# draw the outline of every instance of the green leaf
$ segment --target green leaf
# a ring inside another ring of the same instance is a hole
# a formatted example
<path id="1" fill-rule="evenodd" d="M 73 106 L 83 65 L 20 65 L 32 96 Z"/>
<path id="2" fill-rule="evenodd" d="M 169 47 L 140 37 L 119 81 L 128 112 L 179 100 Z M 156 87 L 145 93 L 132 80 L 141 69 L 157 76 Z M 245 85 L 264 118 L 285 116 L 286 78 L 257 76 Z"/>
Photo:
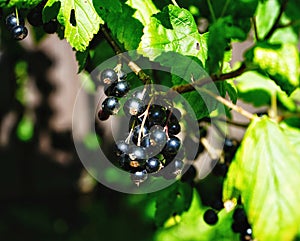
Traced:
<path id="1" fill-rule="evenodd" d="M 179 215 L 183 212 L 188 210 L 191 204 L 193 194 L 191 186 L 188 184 L 177 181 L 177 182 L 173 184 L 169 187 L 159 192 L 157 195 L 156 203 L 155 222 L 157 226 L 161 226 L 174 214 Z"/>
<path id="2" fill-rule="evenodd" d="M 39 4 L 43 0 L 9 0 L 11 1 L 4 0 L 0 0 L 0 7 L 5 7 L 9 8 L 12 7 L 24 8 L 28 8 L 33 7 Z"/>
<path id="3" fill-rule="evenodd" d="M 87 59 L 89 55 L 89 51 L 87 50 L 83 52 L 81 52 L 77 51 L 76 54 L 76 59 L 78 63 L 79 69 L 78 68 L 78 73 L 80 73 L 85 67 Z"/>
<path id="4" fill-rule="evenodd" d="M 299 85 L 299 55 L 298 50 L 296 45 L 288 43 L 278 45 L 263 43 L 257 43 L 252 49 L 248 51 L 247 55 L 248 60 L 252 61 L 273 80 L 274 80 L 276 84 L 280 86 L 282 90 L 286 92 L 289 96 Z"/>
<path id="5" fill-rule="evenodd" d="M 255 239 L 260 240 L 282 240 L 287 241 L 294 240 L 299 228 L 300 218 L 300 210 L 298 204 L 300 200 L 300 192 L 297 191 L 300 182 L 300 178 L 299 174 L 300 170 L 300 154 L 299 149 L 300 133 L 299 129 L 292 129 L 287 126 L 283 127 L 264 116 L 264 117 L 253 120 L 246 132 L 243 140 L 229 169 L 223 188 L 223 196 L 224 200 L 229 200 L 236 191 L 240 193 L 247 215 L 249 222 L 252 226 Z"/>
<path id="6" fill-rule="evenodd" d="M 235 104 L 236 104 L 238 96 L 237 89 L 232 81 L 227 80 L 226 82 L 225 80 L 225 86 L 226 92 L 227 92 L 229 96 L 231 101 Z"/>
<path id="7" fill-rule="evenodd" d="M 150 22 L 150 17 L 154 14 L 155 14 L 159 11 L 156 7 L 151 0 L 143 0 L 145 1 L 137 0 L 129 0 L 125 3 L 129 6 L 135 9 L 136 9 L 136 11 L 133 16 L 135 18 L 139 20 L 144 26 Z"/>
<path id="8" fill-rule="evenodd" d="M 272 27 L 277 17 L 280 10 L 280 6 L 279 1 L 269 0 L 265 1 L 260 1 L 256 11 L 255 16 L 258 33 L 259 39 L 263 39 Z M 277 29 L 271 38 L 269 42 L 276 43 L 288 43 L 286 42 L 297 44 L 298 40 L 297 34 L 291 26 L 286 28 Z M 284 14 L 282 15 L 280 22 L 282 24 L 286 24 L 292 20 Z M 297 10 L 298 8 L 299 2 L 295 5 L 293 5 Z M 291 6 L 290 1 L 287 6 L 289 10 Z M 299 14 L 298 17 L 299 19 Z"/>
<path id="9" fill-rule="evenodd" d="M 111 31 L 113 35 L 119 43 L 123 44 L 126 50 L 136 50 L 139 44 L 141 38 L 143 34 L 143 24 L 139 20 L 134 17 L 136 10 L 126 4 L 122 4 L 121 11 L 117 13 L 111 10 L 111 7 L 107 8 L 103 5 L 101 5 L 101 2 L 94 0 L 93 2 L 97 12 L 102 18 L 106 23 L 108 27 Z"/>
<path id="10" fill-rule="evenodd" d="M 245 32 L 245 31 L 235 24 L 231 16 L 227 16 L 229 17 L 220 18 L 214 23 L 210 26 L 209 30 L 209 34 L 207 43 L 208 49 L 208 57 L 206 63 L 207 68 L 210 73 L 218 73 L 221 64 L 224 59 L 224 55 L 226 51 L 226 49 L 230 43 L 231 39 L 246 40 L 249 30 Z"/>
<path id="11" fill-rule="evenodd" d="M 232 222 L 232 213 L 227 213 L 224 209 L 218 213 L 219 220 L 216 225 L 212 226 L 209 225 L 204 222 L 203 217 L 204 213 L 207 209 L 207 207 L 203 206 L 200 199 L 199 195 L 196 190 L 194 190 L 192 203 L 188 211 L 183 213 L 177 223 L 167 229 L 160 229 L 156 234 L 154 240 L 157 241 L 210 241 L 214 240 L 219 241 L 228 241 L 239 240 L 238 234 L 233 233 L 231 228 Z"/>
<path id="12" fill-rule="evenodd" d="M 55 3 L 60 3 L 60 9 L 57 18 L 59 22 L 64 28 L 64 37 L 76 51 L 84 51 L 87 47 L 92 39 L 94 34 L 98 32 L 101 23 L 104 23 L 102 19 L 98 15 L 95 10 L 91 1 L 81 0 L 49 0 L 45 6 L 44 10 L 52 7 Z"/>
<path id="13" fill-rule="evenodd" d="M 202 63 L 205 63 L 207 49 L 205 36 L 198 33 L 197 24 L 195 23 L 193 15 L 187 10 L 173 5 L 164 8 L 163 11 L 151 17 L 150 23 L 145 26 L 141 42 L 138 48 L 138 52 L 151 60 L 153 60 L 159 56 L 163 52 L 173 51 L 183 55 L 186 55 L 196 57 L 200 59 Z"/>
<path id="14" fill-rule="evenodd" d="M 271 98 L 273 94 L 277 95 L 278 100 L 280 104 L 281 104 L 286 108 L 291 111 L 296 111 L 297 108 L 295 103 L 292 98 L 287 96 L 285 92 L 281 90 L 279 86 L 275 84 L 272 80 L 258 73 L 253 71 L 249 71 L 236 78 L 236 87 L 238 91 L 238 96 L 247 102 L 251 103 L 257 107 L 266 105 L 270 105 L 271 101 Z"/>

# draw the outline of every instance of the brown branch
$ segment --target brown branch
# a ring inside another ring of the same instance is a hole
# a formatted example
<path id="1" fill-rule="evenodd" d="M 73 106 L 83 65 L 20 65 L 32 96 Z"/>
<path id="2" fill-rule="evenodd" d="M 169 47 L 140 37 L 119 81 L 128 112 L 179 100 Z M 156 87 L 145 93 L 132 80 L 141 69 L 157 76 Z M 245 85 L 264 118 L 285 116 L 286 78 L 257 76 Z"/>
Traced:
<path id="1" fill-rule="evenodd" d="M 231 72 L 222 74 L 220 76 L 214 75 L 212 75 L 196 81 L 192 83 L 187 84 L 173 87 L 172 90 L 177 92 L 180 93 L 184 93 L 192 91 L 196 90 L 195 89 L 195 87 L 200 87 L 212 82 L 222 81 L 233 78 L 239 76 L 246 71 L 246 65 L 244 62 L 239 68 Z"/>
<path id="2" fill-rule="evenodd" d="M 280 9 L 278 15 L 275 20 L 273 25 L 269 31 L 264 38 L 264 40 L 266 40 L 270 39 L 280 24 L 280 20 L 286 8 L 288 1 L 289 0 L 283 0 L 282 5 L 281 3 Z"/>

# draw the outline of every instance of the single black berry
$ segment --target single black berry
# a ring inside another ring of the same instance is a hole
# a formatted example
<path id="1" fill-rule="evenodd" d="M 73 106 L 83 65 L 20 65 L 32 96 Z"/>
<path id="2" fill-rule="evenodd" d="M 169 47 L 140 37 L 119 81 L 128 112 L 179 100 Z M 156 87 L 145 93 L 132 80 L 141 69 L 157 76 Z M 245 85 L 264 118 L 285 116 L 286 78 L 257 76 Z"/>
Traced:
<path id="1" fill-rule="evenodd" d="M 150 121 L 150 125 L 161 125 L 163 126 L 166 120 L 166 112 L 165 108 L 159 105 L 152 105 L 149 110 L 148 117 L 149 123 Z"/>
<path id="2" fill-rule="evenodd" d="M 150 137 L 151 145 L 155 147 L 155 146 L 159 147 L 163 147 L 166 144 L 167 140 L 167 136 L 163 128 L 164 127 L 158 126 L 160 125 L 156 125 L 152 127 L 151 126 L 150 133 Z"/>
<path id="3" fill-rule="evenodd" d="M 17 25 L 19 26 L 15 26 L 11 31 L 12 37 L 16 40 L 22 40 L 28 35 L 28 31 L 26 27 L 22 25 Z"/>
<path id="4" fill-rule="evenodd" d="M 124 154 L 123 154 L 118 158 L 119 164 L 119 165 L 123 170 L 128 171 L 132 170 L 132 166 L 131 168 L 130 163 L 132 161 L 129 157 L 128 155 Z"/>
<path id="5" fill-rule="evenodd" d="M 181 178 L 181 181 L 184 182 L 192 184 L 197 174 L 197 172 L 196 168 L 192 165 L 191 164 L 188 168 L 183 174 Z"/>
<path id="6" fill-rule="evenodd" d="M 6 25 L 9 31 L 13 29 L 15 27 L 19 25 L 25 26 L 24 25 L 25 23 L 23 18 L 20 16 L 16 17 L 14 13 L 10 14 L 6 17 Z"/>
<path id="7" fill-rule="evenodd" d="M 178 151 L 181 145 L 181 142 L 179 138 L 175 136 L 170 136 L 166 143 L 165 148 L 164 146 L 163 153 L 166 155 L 172 155 L 177 154 Z"/>
<path id="8" fill-rule="evenodd" d="M 115 151 L 117 156 L 121 156 L 123 154 L 129 154 L 130 149 L 130 145 L 128 144 L 123 140 L 120 140 L 116 142 L 115 147 Z"/>
<path id="9" fill-rule="evenodd" d="M 124 113 L 128 116 L 133 116 L 142 114 L 144 112 L 145 108 L 143 101 L 139 100 L 141 99 L 133 98 L 129 98 L 125 103 L 123 109 L 124 109 Z"/>
<path id="10" fill-rule="evenodd" d="M 116 82 L 118 79 L 117 73 L 112 69 L 106 69 L 102 71 L 100 77 L 100 81 L 106 85 L 110 85 Z"/>
<path id="11" fill-rule="evenodd" d="M 103 110 L 111 115 L 113 115 L 117 114 L 118 110 L 120 109 L 120 105 L 117 98 L 113 97 L 109 97 L 105 99 L 102 104 L 102 108 Z"/>
<path id="12" fill-rule="evenodd" d="M 127 81 L 120 81 L 118 82 L 114 85 L 112 90 L 110 94 L 111 95 L 117 97 L 122 97 L 127 94 L 130 89 L 130 87 Z"/>
<path id="13" fill-rule="evenodd" d="M 131 175 L 131 180 L 138 186 L 148 178 L 148 175 L 146 170 L 141 170 L 143 171 L 138 171 L 132 174 Z"/>
<path id="14" fill-rule="evenodd" d="M 58 24 L 57 20 L 53 19 L 54 20 L 50 20 L 49 22 L 43 24 L 43 29 L 46 33 L 51 34 L 55 33 L 56 32 L 58 28 Z"/>
<path id="15" fill-rule="evenodd" d="M 234 211 L 233 216 L 233 220 L 237 222 L 238 223 L 248 223 L 246 214 L 243 208 L 236 208 Z"/>
<path id="16" fill-rule="evenodd" d="M 217 223 L 218 221 L 218 216 L 216 212 L 212 209 L 207 209 L 209 210 L 206 210 L 203 217 L 205 222 L 210 225 L 213 225 Z"/>
<path id="17" fill-rule="evenodd" d="M 28 13 L 27 18 L 28 22 L 33 26 L 35 27 L 43 25 L 42 15 L 42 11 L 41 9 L 37 9 L 35 8 L 33 9 Z"/>
<path id="18" fill-rule="evenodd" d="M 130 147 L 129 154 L 129 158 L 130 156 L 131 160 L 135 160 L 141 162 L 147 158 L 146 152 L 145 148 L 139 146 L 133 145 L 131 145 Z"/>
<path id="19" fill-rule="evenodd" d="M 102 109 L 98 111 L 98 119 L 102 121 L 104 121 L 108 119 L 110 115 L 109 113 L 104 111 L 104 109 L 103 111 Z"/>
<path id="20" fill-rule="evenodd" d="M 146 162 L 146 166 L 145 164 L 147 172 L 150 173 L 156 172 L 160 169 L 161 165 L 161 164 L 160 160 L 156 157 L 153 157 L 149 158 Z"/>
<path id="21" fill-rule="evenodd" d="M 179 123 L 177 122 L 179 121 L 172 121 L 174 122 L 169 122 L 167 125 L 168 134 L 171 135 L 176 135 L 180 133 L 181 129 L 181 127 Z"/>
<path id="22" fill-rule="evenodd" d="M 145 126 L 144 125 L 142 129 L 141 125 L 138 125 L 134 127 L 132 139 L 134 143 L 137 143 L 138 141 L 139 135 L 142 138 L 143 137 L 149 133 L 149 131 L 147 127 Z"/>

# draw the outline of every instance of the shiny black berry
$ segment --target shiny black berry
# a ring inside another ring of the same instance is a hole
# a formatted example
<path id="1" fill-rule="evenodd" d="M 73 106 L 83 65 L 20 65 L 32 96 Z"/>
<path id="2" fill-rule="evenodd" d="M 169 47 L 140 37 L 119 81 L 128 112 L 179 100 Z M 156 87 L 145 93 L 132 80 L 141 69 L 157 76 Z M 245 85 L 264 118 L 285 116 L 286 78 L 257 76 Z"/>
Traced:
<path id="1" fill-rule="evenodd" d="M 163 153 L 166 155 L 172 155 L 177 154 L 178 151 L 181 145 L 181 143 L 180 139 L 175 136 L 171 136 L 167 141 L 165 146 L 163 150 Z"/>
<path id="2" fill-rule="evenodd" d="M 23 18 L 20 16 L 16 17 L 14 13 L 10 14 L 6 17 L 6 25 L 9 31 L 13 29 L 15 27 L 19 25 L 25 26 L 24 25 L 25 23 Z"/>
<path id="3" fill-rule="evenodd" d="M 165 123 L 166 119 L 166 112 L 165 108 L 159 105 L 152 105 L 149 110 L 148 117 L 148 119 L 150 123 L 150 125 L 163 125 Z"/>
<path id="4" fill-rule="evenodd" d="M 142 114 L 145 110 L 144 102 L 139 99 L 135 98 L 129 98 L 125 103 L 123 109 L 124 109 L 124 113 L 128 116 L 134 116 Z"/>
<path id="5" fill-rule="evenodd" d="M 28 31 L 26 27 L 22 25 L 17 25 L 19 26 L 15 26 L 11 31 L 12 37 L 16 40 L 23 40 L 28 35 Z"/>
<path id="6" fill-rule="evenodd" d="M 248 221 L 247 222 L 247 217 L 245 212 L 243 208 L 236 208 L 234 211 L 233 216 L 233 220 L 238 223 L 247 223 Z"/>
<path id="7" fill-rule="evenodd" d="M 180 133 L 181 129 L 181 127 L 179 123 L 177 122 L 179 121 L 172 121 L 174 122 L 169 122 L 167 125 L 168 134 L 171 135 L 176 135 Z"/>
<path id="8" fill-rule="evenodd" d="M 148 178 L 148 175 L 146 170 L 141 170 L 143 171 L 138 171 L 132 174 L 131 175 L 131 180 L 138 186 Z"/>
<path id="9" fill-rule="evenodd" d="M 217 223 L 218 221 L 218 217 L 217 213 L 213 210 L 211 209 L 207 209 L 209 210 L 206 210 L 203 217 L 205 222 L 210 225 L 213 225 Z"/>
<path id="10" fill-rule="evenodd" d="M 58 24 L 57 20 L 53 19 L 54 20 L 50 20 L 49 22 L 43 24 L 43 29 L 46 33 L 51 34 L 55 33 L 56 32 L 58 28 Z"/>
<path id="11" fill-rule="evenodd" d="M 100 77 L 100 81 L 106 85 L 110 85 L 116 82 L 117 82 L 118 78 L 117 73 L 112 69 L 106 69 L 102 71 Z"/>
<path id="12" fill-rule="evenodd" d="M 115 151 L 117 156 L 121 156 L 123 154 L 129 154 L 130 149 L 130 145 L 128 144 L 123 140 L 120 140 L 116 142 L 115 147 Z"/>
<path id="13" fill-rule="evenodd" d="M 188 168 L 183 174 L 181 178 L 181 181 L 184 182 L 191 184 L 192 184 L 197 174 L 197 172 L 196 168 L 192 165 L 191 164 Z"/>
<path id="14" fill-rule="evenodd" d="M 109 113 L 104 111 L 104 109 L 103 111 L 102 109 L 98 111 L 98 119 L 102 121 L 104 121 L 108 119 L 110 115 Z"/>
<path id="15" fill-rule="evenodd" d="M 105 111 L 105 112 L 110 114 L 111 115 L 116 115 L 120 108 L 120 105 L 117 98 L 113 97 L 109 97 L 107 98 L 103 101 L 102 106 L 103 111 Z"/>
<path id="16" fill-rule="evenodd" d="M 129 158 L 130 156 L 131 160 L 135 160 L 140 161 L 141 164 L 142 162 L 142 160 L 146 160 L 147 157 L 145 148 L 139 146 L 131 145 L 130 147 L 129 154 Z"/>
<path id="17" fill-rule="evenodd" d="M 112 96 L 118 97 L 122 97 L 127 94 L 130 89 L 130 87 L 127 81 L 120 81 L 118 82 L 114 85 L 112 90 L 110 94 Z"/>
<path id="18" fill-rule="evenodd" d="M 160 125 L 156 125 L 152 127 L 151 126 L 150 133 L 150 137 L 151 145 L 153 146 L 162 147 L 166 144 L 167 140 L 167 136 L 163 128 L 164 127 L 158 126 Z"/>
<path id="19" fill-rule="evenodd" d="M 146 162 L 146 166 L 145 164 L 147 172 L 150 173 L 156 172 L 160 169 L 161 165 L 161 164 L 160 160 L 156 157 L 153 157 L 149 158 Z"/>

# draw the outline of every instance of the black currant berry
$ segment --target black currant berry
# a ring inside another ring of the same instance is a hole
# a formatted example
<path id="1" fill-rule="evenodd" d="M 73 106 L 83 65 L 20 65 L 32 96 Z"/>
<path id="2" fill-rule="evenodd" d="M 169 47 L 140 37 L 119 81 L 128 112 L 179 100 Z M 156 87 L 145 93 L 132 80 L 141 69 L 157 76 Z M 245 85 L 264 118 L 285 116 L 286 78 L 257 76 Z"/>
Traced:
<path id="1" fill-rule="evenodd" d="M 112 69 L 106 69 L 102 71 L 100 77 L 100 81 L 106 85 L 110 85 L 116 82 L 117 82 L 118 78 L 117 73 Z"/>
<path id="2" fill-rule="evenodd" d="M 142 114 L 144 112 L 145 108 L 143 101 L 139 100 L 141 99 L 133 98 L 129 98 L 125 103 L 123 108 L 124 112 L 127 116 L 133 116 Z"/>
<path id="3" fill-rule="evenodd" d="M 211 209 L 207 209 L 209 210 L 206 210 L 203 217 L 205 222 L 210 225 L 215 225 L 218 221 L 218 217 L 217 213 L 213 210 Z"/>
<path id="4" fill-rule="evenodd" d="M 20 16 L 16 17 L 14 13 L 10 14 L 6 17 L 6 25 L 9 31 L 11 30 L 18 25 L 20 25 L 24 26 L 25 23 L 23 18 Z"/>
<path id="5" fill-rule="evenodd" d="M 28 35 L 28 31 L 26 27 L 22 25 L 17 25 L 19 26 L 15 26 L 11 31 L 12 37 L 16 40 L 22 40 Z"/>
<path id="6" fill-rule="evenodd" d="M 152 127 L 151 126 L 150 133 L 150 137 L 151 145 L 155 147 L 155 146 L 159 147 L 163 147 L 166 144 L 167 140 L 167 136 L 163 128 L 164 127 L 158 126 L 160 125 L 156 125 Z"/>
<path id="7" fill-rule="evenodd" d="M 132 161 L 129 157 L 128 155 L 124 154 L 122 154 L 118 159 L 119 161 L 119 165 L 122 169 L 126 171 L 130 171 L 132 168 L 130 164 L 131 160 Z"/>
<path id="8" fill-rule="evenodd" d="M 145 148 L 146 148 L 147 153 L 151 154 L 151 151 L 150 153 L 148 148 L 152 147 L 151 146 L 151 142 L 150 137 L 151 136 L 147 135 L 143 137 L 141 141 L 141 146 Z"/>
<path id="9" fill-rule="evenodd" d="M 152 173 L 156 172 L 160 169 L 161 165 L 161 164 L 160 160 L 156 157 L 152 157 L 150 158 L 146 161 L 146 165 L 145 166 L 148 173 Z"/>
<path id="10" fill-rule="evenodd" d="M 168 122 L 175 122 L 173 121 L 177 122 L 176 121 L 178 122 L 181 118 L 181 114 L 180 110 L 179 110 L 176 108 L 172 108 L 171 110 L 167 110 L 166 113 Z"/>
<path id="11" fill-rule="evenodd" d="M 184 166 L 184 162 L 180 159 L 176 159 L 176 158 L 169 163 L 166 161 L 167 168 L 166 166 L 165 171 L 170 173 L 169 174 L 168 176 L 175 176 L 175 177 L 180 174 L 181 174 L 182 171 Z"/>
<path id="12" fill-rule="evenodd" d="M 51 34 L 55 33 L 56 32 L 58 28 L 58 24 L 57 20 L 53 19 L 54 20 L 50 20 L 49 22 L 43 24 L 43 29 L 46 33 Z"/>
<path id="13" fill-rule="evenodd" d="M 166 144 L 163 150 L 163 153 L 168 156 L 168 155 L 172 155 L 177 154 L 178 151 L 181 145 L 181 143 L 180 139 L 175 136 L 170 136 L 166 143 Z"/>
<path id="14" fill-rule="evenodd" d="M 168 134 L 171 135 L 176 135 L 180 133 L 181 129 L 181 127 L 179 123 L 177 122 L 179 121 L 172 121 L 174 122 L 169 122 L 167 125 Z"/>
<path id="15" fill-rule="evenodd" d="M 115 145 L 115 151 L 117 156 L 121 156 L 123 154 L 129 154 L 130 149 L 130 145 L 128 144 L 123 140 L 120 140 L 116 142 Z"/>
<path id="16" fill-rule="evenodd" d="M 104 111 L 102 109 L 98 111 L 98 119 L 102 121 L 104 121 L 108 119 L 110 115 L 109 113 Z"/>
<path id="17" fill-rule="evenodd" d="M 150 125 L 161 125 L 163 126 L 166 120 L 166 112 L 165 108 L 159 105 L 152 105 L 149 110 L 148 117 L 148 118 Z"/>
<path id="18" fill-rule="evenodd" d="M 41 9 L 37 9 L 35 8 L 33 9 L 28 13 L 27 18 L 28 21 L 32 26 L 37 27 L 43 25 L 42 15 L 42 11 Z"/>
<path id="19" fill-rule="evenodd" d="M 120 81 L 118 82 L 114 85 L 112 90 L 110 94 L 112 96 L 118 97 L 122 97 L 127 94 L 130 89 L 130 87 L 127 81 Z"/>
<path id="20" fill-rule="evenodd" d="M 143 171 L 138 171 L 132 174 L 131 175 L 131 180 L 138 186 L 148 178 L 148 175 L 146 170 L 141 170 Z"/>
<path id="21" fill-rule="evenodd" d="M 120 108 L 120 105 L 117 98 L 113 97 L 109 97 L 107 98 L 103 101 L 102 106 L 103 111 L 105 111 L 105 112 L 110 114 L 111 115 L 116 115 Z"/>
<path id="22" fill-rule="evenodd" d="M 139 146 L 131 145 L 130 148 L 129 152 L 129 156 L 131 159 L 132 160 L 140 161 L 141 160 L 145 160 L 147 157 L 146 153 L 145 148 Z"/>
<path id="23" fill-rule="evenodd" d="M 184 173 L 181 178 L 181 181 L 184 182 L 191 184 L 192 184 L 197 174 L 197 172 L 196 168 L 192 165 L 190 165 L 186 171 Z"/>
<path id="24" fill-rule="evenodd" d="M 139 134 L 141 137 L 141 138 L 148 134 L 149 132 L 149 131 L 146 126 L 142 126 L 144 127 L 142 129 L 141 125 L 138 125 L 134 127 L 132 139 L 134 143 L 137 143 L 138 141 Z M 141 135 L 140 133 L 141 131 Z"/>
<path id="25" fill-rule="evenodd" d="M 236 208 L 234 211 L 233 216 L 233 220 L 237 222 L 238 223 L 248 223 L 246 214 L 243 208 Z"/>

